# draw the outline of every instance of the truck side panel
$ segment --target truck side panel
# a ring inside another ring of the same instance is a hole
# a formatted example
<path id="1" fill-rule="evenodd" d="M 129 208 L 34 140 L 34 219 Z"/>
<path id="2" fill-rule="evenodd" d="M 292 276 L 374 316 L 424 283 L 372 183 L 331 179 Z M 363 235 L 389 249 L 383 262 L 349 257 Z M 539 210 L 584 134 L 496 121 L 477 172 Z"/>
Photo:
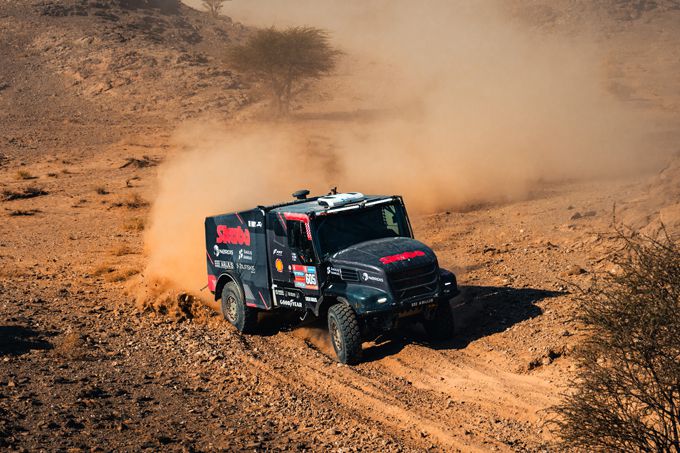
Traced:
<path id="1" fill-rule="evenodd" d="M 211 292 L 215 292 L 217 283 L 221 275 L 228 274 L 235 277 L 243 286 L 246 304 L 250 306 L 265 309 L 272 309 L 272 303 L 269 288 L 269 272 L 267 261 L 265 226 L 265 217 L 263 212 L 258 209 L 236 213 L 205 218 L 206 252 L 207 256 L 208 286 Z"/>

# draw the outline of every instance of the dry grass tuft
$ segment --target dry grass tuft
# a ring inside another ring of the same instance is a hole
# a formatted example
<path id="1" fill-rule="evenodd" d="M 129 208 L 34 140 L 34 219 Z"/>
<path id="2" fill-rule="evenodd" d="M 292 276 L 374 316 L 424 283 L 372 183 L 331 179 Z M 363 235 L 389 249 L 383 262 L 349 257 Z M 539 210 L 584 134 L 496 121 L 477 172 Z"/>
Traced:
<path id="1" fill-rule="evenodd" d="M 99 186 L 95 188 L 95 192 L 100 195 L 105 195 L 109 194 L 109 191 L 103 186 Z"/>

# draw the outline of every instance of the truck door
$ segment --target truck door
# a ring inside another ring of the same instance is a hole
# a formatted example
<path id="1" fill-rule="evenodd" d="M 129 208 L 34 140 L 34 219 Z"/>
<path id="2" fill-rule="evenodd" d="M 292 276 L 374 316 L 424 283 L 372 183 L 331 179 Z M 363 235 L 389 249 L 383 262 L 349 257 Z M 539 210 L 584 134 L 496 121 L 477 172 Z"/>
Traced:
<path id="1" fill-rule="evenodd" d="M 319 291 L 318 264 L 312 243 L 309 227 L 309 221 L 305 215 L 296 213 L 286 214 L 275 213 L 269 223 L 272 227 L 270 234 L 270 249 L 271 256 L 270 267 L 273 283 L 274 298 L 277 305 L 298 309 L 304 309 L 309 305 L 314 305 L 318 300 Z"/>

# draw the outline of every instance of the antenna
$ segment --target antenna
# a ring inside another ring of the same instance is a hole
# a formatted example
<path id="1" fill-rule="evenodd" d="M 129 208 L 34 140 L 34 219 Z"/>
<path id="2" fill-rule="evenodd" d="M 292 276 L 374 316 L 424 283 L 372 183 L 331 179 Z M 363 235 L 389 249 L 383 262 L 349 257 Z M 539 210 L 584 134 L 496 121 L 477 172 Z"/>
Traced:
<path id="1" fill-rule="evenodd" d="M 309 195 L 310 191 L 306 189 L 302 189 L 295 192 L 291 195 L 296 199 L 299 200 L 303 200 L 307 198 L 307 195 Z"/>

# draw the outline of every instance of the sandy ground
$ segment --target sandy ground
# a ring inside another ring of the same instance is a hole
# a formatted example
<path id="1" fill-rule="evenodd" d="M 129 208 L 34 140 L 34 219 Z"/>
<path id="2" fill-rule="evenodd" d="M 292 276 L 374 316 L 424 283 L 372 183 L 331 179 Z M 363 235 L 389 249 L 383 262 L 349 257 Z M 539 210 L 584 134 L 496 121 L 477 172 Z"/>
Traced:
<path id="1" fill-rule="evenodd" d="M 572 355 L 581 334 L 575 319 L 579 287 L 586 287 L 598 272 L 615 272 L 605 258 L 615 246 L 611 227 L 613 205 L 628 207 L 636 221 L 657 219 L 660 209 L 672 204 L 677 184 L 652 174 L 616 179 L 538 184 L 526 199 L 412 218 L 417 238 L 433 247 L 442 265 L 457 272 L 463 293 L 457 300 L 458 337 L 447 343 L 429 344 L 418 327 L 408 327 L 365 346 L 365 362 L 351 368 L 334 362 L 325 332 L 316 321 L 301 323 L 292 316 L 263 316 L 260 335 L 241 336 L 213 310 L 188 297 L 159 302 L 153 310 L 136 305 L 134 288 L 145 275 L 144 231 L 164 160 L 176 152 L 172 131 L 183 118 L 165 112 L 202 104 L 213 94 L 185 87 L 181 94 L 156 99 L 148 85 L 106 83 L 102 89 L 98 73 L 75 84 L 69 71 L 82 57 L 60 59 L 64 67 L 53 72 L 54 56 L 48 54 L 78 28 L 61 28 L 56 19 L 8 1 L 0 3 L 1 53 L 15 62 L 0 72 L 1 131 L 0 166 L 0 288 L 0 447 L 10 450 L 191 450 L 486 451 L 537 451 L 549 449 L 554 438 L 545 423 L 575 367 Z M 240 121 L 250 93 L 235 74 L 220 73 L 214 77 L 232 87 L 223 102 L 210 107 L 224 114 L 226 127 Z M 305 129 L 342 128 L 347 117 L 316 119 L 303 116 Z M 198 80 L 218 62 L 182 67 L 185 80 Z M 675 115 L 679 106 L 658 90 L 663 114 Z M 134 100 L 152 99 L 156 107 L 135 115 Z M 162 50 L 147 41 L 138 42 L 163 65 Z M 32 79 L 21 76 L 38 64 L 51 69 Z M 237 37 L 248 31 L 228 21 L 224 26 Z M 26 33 L 22 23 L 48 31 L 35 37 Z M 147 81 L 148 74 L 120 76 Z M 189 44 L 179 53 L 201 52 Z M 75 16 L 65 20 L 84 21 L 91 16 Z M 55 92 L 57 101 L 44 103 Z"/>

